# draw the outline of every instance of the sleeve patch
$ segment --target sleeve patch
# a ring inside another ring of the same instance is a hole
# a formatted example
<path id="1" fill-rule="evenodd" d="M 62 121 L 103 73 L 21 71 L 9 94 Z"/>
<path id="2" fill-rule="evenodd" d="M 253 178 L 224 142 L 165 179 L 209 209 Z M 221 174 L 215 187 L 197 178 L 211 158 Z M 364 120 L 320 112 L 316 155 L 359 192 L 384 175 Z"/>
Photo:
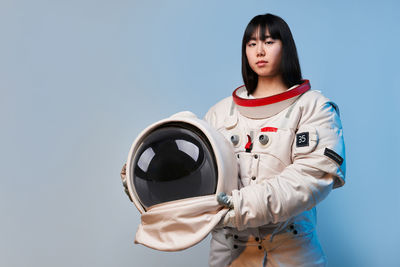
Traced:
<path id="1" fill-rule="evenodd" d="M 338 154 L 334 151 L 328 148 L 325 148 L 324 155 L 330 158 L 340 165 L 343 163 L 343 158 Z"/>
<path id="2" fill-rule="evenodd" d="M 296 134 L 296 147 L 302 147 L 309 146 L 309 132 L 304 132 Z"/>

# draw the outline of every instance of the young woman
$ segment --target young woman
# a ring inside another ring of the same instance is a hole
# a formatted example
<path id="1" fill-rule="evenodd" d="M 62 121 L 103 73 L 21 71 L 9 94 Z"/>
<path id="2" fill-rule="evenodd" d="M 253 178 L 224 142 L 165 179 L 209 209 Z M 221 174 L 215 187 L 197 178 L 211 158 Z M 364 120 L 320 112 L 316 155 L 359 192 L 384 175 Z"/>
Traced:
<path id="1" fill-rule="evenodd" d="M 219 203 L 231 208 L 219 226 L 213 230 L 212 235 L 209 264 L 215 266 L 326 266 L 326 258 L 320 245 L 316 233 L 316 205 L 327 196 L 332 189 L 343 186 L 345 177 L 345 157 L 342 129 L 337 106 L 326 98 L 318 91 L 310 90 L 310 82 L 302 78 L 296 47 L 289 27 L 283 19 L 271 14 L 255 16 L 248 25 L 243 36 L 242 49 L 242 72 L 244 85 L 234 90 L 233 94 L 214 105 L 206 114 L 205 119 L 225 136 L 233 144 L 239 167 L 239 189 L 219 196 Z"/>

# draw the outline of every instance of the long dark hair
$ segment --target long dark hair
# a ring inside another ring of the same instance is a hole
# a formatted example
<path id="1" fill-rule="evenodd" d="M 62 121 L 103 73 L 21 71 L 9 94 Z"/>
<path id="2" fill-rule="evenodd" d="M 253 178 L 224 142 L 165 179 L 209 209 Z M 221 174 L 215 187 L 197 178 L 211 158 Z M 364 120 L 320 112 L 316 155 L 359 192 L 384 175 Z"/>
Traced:
<path id="1" fill-rule="evenodd" d="M 265 40 L 266 29 L 268 28 L 271 38 L 281 40 L 282 44 L 282 54 L 280 68 L 284 84 L 289 88 L 296 84 L 301 83 L 302 78 L 300 65 L 297 52 L 296 46 L 289 27 L 283 19 L 275 15 L 267 13 L 267 14 L 255 16 L 248 24 L 245 30 L 242 42 L 242 74 L 244 83 L 249 95 L 255 91 L 258 81 L 258 76 L 250 67 L 246 54 L 246 46 L 249 41 L 256 30 L 259 29 L 259 35 L 261 40 Z"/>

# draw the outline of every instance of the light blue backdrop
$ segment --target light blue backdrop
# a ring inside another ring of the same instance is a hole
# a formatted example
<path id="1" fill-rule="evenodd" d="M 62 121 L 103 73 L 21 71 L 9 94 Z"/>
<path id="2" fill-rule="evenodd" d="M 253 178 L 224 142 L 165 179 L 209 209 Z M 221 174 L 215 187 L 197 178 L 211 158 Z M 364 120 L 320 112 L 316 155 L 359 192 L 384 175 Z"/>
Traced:
<path id="1" fill-rule="evenodd" d="M 399 78 L 400 4 L 395 1 L 281 1 L 235 1 L 229 0 L 209 1 L 90 1 L 1 0 L 0 5 L 0 156 L 1 161 L 0 200 L 0 266 L 207 266 L 209 239 L 190 249 L 177 253 L 158 252 L 133 243 L 135 231 L 140 220 L 138 212 L 125 195 L 119 177 L 120 168 L 125 161 L 132 141 L 145 126 L 179 111 L 190 110 L 202 117 L 209 107 L 241 85 L 240 62 L 241 38 L 246 25 L 253 16 L 268 12 L 281 16 L 290 26 L 296 42 L 304 77 L 310 80 L 313 88 L 321 91 L 340 106 L 346 141 L 348 168 L 347 185 L 335 191 L 318 206 L 318 232 L 331 266 L 399 266 L 400 211 L 399 142 Z"/>

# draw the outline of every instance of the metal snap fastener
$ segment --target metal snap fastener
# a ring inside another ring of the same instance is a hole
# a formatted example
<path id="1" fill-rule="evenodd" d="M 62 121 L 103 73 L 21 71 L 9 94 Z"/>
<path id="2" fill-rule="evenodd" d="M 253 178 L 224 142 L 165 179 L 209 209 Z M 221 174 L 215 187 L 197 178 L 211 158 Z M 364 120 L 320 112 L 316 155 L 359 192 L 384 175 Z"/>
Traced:
<path id="1" fill-rule="evenodd" d="M 230 139 L 231 139 L 232 144 L 236 146 L 239 142 L 239 136 L 237 135 L 232 135 Z"/>
<path id="2" fill-rule="evenodd" d="M 236 249 L 239 247 L 236 245 L 232 246 Z"/>
<path id="3" fill-rule="evenodd" d="M 234 235 L 234 239 L 238 239 L 238 235 Z"/>
<path id="4" fill-rule="evenodd" d="M 254 158 L 257 159 L 258 157 L 257 153 L 256 155 L 255 153 Z"/>
<path id="5" fill-rule="evenodd" d="M 260 244 L 258 247 L 259 250 L 262 250 L 262 246 Z"/>
<path id="6" fill-rule="evenodd" d="M 256 177 L 254 176 L 251 177 L 252 180 L 256 180 Z"/>
<path id="7" fill-rule="evenodd" d="M 269 141 L 269 139 L 268 135 L 264 134 L 263 134 L 259 136 L 259 141 L 262 145 L 266 145 Z"/>
<path id="8" fill-rule="evenodd" d="M 259 237 L 257 237 L 255 238 L 256 242 L 259 242 L 260 238 L 259 240 Z"/>

